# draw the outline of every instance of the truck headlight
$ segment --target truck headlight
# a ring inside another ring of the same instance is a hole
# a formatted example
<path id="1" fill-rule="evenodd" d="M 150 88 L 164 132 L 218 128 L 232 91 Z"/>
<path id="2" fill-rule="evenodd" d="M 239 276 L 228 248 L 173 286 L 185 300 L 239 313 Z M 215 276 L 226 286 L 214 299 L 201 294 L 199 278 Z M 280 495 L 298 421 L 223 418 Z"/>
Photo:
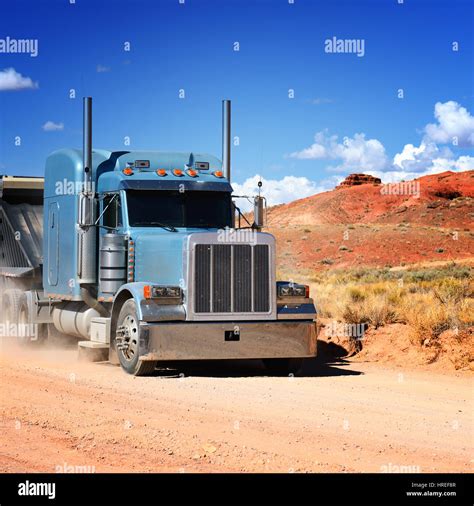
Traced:
<path id="1" fill-rule="evenodd" d="M 307 285 L 297 284 L 289 282 L 277 282 L 277 291 L 278 297 L 296 297 L 309 298 L 310 293 L 309 292 L 309 286 Z"/>
<path id="2" fill-rule="evenodd" d="M 153 298 L 173 299 L 177 299 L 181 300 L 182 296 L 182 291 L 181 287 L 177 286 L 169 286 L 149 285 L 145 285 L 144 290 L 144 298 L 148 299 Z"/>

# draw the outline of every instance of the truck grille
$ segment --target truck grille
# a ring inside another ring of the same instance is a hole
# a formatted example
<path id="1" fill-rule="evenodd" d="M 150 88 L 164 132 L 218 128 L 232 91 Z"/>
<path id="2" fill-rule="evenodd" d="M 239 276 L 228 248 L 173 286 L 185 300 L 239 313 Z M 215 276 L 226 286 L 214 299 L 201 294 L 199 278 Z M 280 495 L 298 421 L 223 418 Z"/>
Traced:
<path id="1" fill-rule="evenodd" d="M 195 313 L 250 313 L 257 312 L 266 313 L 270 311 L 270 257 L 268 245 L 247 245 L 197 244 L 195 248 Z"/>

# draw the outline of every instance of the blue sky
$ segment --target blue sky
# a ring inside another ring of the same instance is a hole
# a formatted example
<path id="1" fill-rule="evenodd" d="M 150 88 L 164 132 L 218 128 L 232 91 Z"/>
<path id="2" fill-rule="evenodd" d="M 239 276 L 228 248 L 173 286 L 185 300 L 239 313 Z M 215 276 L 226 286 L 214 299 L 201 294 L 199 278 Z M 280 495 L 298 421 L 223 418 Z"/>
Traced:
<path id="1" fill-rule="evenodd" d="M 333 1 L 301 0 L 203 0 L 99 0 L 2 0 L 0 39 L 38 39 L 38 55 L 0 53 L 0 173 L 19 175 L 41 175 L 48 152 L 65 146 L 81 147 L 82 95 L 92 95 L 94 100 L 94 147 L 109 149 L 195 150 L 221 155 L 221 99 L 230 98 L 233 103 L 233 133 L 240 141 L 233 149 L 233 174 L 239 189 L 252 191 L 257 173 L 264 179 L 275 203 L 323 190 L 352 171 L 368 172 L 393 178 L 414 176 L 443 169 L 462 170 L 474 167 L 472 156 L 474 140 L 474 94 L 473 3 L 467 0 L 369 0 Z M 358 40 L 364 42 L 364 54 L 325 52 L 325 41 L 334 37 L 340 40 Z M 75 89 L 76 99 L 69 98 L 70 90 Z M 130 137 L 130 146 L 124 146 L 124 137 Z M 185 98 L 179 98 L 179 90 L 184 90 Z M 451 136 L 461 139 L 453 145 Z M 425 125 L 432 123 L 430 135 Z M 400 163 L 392 165 L 396 154 Z"/>

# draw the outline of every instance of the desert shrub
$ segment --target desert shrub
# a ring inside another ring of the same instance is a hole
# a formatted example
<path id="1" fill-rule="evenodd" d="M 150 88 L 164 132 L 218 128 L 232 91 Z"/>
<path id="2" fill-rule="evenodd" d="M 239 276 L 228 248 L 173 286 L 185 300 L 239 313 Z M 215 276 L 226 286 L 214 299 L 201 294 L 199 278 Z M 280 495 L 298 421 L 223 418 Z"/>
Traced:
<path id="1" fill-rule="evenodd" d="M 382 296 L 376 297 L 376 296 L 366 300 L 366 312 L 369 317 L 369 322 L 376 328 L 383 325 L 397 322 L 397 313 L 393 305 L 391 304 L 386 296 Z"/>
<path id="2" fill-rule="evenodd" d="M 329 285 L 325 283 L 315 285 L 310 285 L 310 292 L 315 302 L 318 313 L 321 317 L 339 319 L 342 312 L 342 307 L 347 296 L 345 293 L 345 289 L 341 288 L 337 289 L 334 285 Z"/>
<path id="3" fill-rule="evenodd" d="M 372 294 L 356 301 L 350 299 L 346 302 L 340 316 L 344 322 L 354 324 L 368 324 L 372 325 L 376 328 L 385 324 L 397 321 L 397 314 L 395 309 L 386 296 Z"/>
<path id="4" fill-rule="evenodd" d="M 335 261 L 329 258 L 325 258 L 321 260 L 321 263 L 325 265 L 332 265 L 334 262 Z"/>
<path id="5" fill-rule="evenodd" d="M 415 301 L 413 300 L 405 307 L 403 311 L 406 323 L 410 324 L 412 338 L 416 344 L 422 345 L 427 340 L 435 339 L 445 330 L 449 329 L 453 323 L 452 318 L 446 310 L 441 304 L 436 302 L 432 296 L 426 296 Z"/>
<path id="6" fill-rule="evenodd" d="M 458 304 L 459 303 L 466 298 L 474 296 L 472 284 L 467 280 L 459 280 L 452 278 L 448 278 L 440 281 L 434 286 L 433 291 L 436 298 L 442 303 L 448 305 Z"/>
<path id="7" fill-rule="evenodd" d="M 310 291 L 316 302 L 318 311 L 321 316 L 352 324 L 366 324 L 376 327 L 396 322 L 409 324 L 413 341 L 421 345 L 427 340 L 433 343 L 441 333 L 448 329 L 463 329 L 474 324 L 474 285 L 471 280 L 472 268 L 451 263 L 443 267 L 405 270 L 373 269 L 368 268 L 347 270 L 339 269 L 318 272 L 312 274 L 313 285 Z"/>
<path id="8" fill-rule="evenodd" d="M 453 262 L 444 267 L 436 269 L 408 270 L 403 275 L 404 280 L 408 282 L 431 281 L 438 279 L 444 279 L 448 277 L 452 277 L 458 279 L 464 279 L 472 276 L 472 268 L 465 266 L 459 266 Z"/>
<path id="9" fill-rule="evenodd" d="M 368 315 L 364 312 L 364 308 L 362 304 L 348 303 L 344 308 L 342 314 L 342 320 L 346 323 L 350 324 L 369 323 L 369 319 Z"/>
<path id="10" fill-rule="evenodd" d="M 397 285 L 398 286 L 392 286 L 389 291 L 387 295 L 387 299 L 389 303 L 393 306 L 398 307 L 402 304 L 403 304 L 404 300 L 408 292 L 405 288 L 402 288 Z"/>
<path id="11" fill-rule="evenodd" d="M 358 287 L 349 287 L 348 290 L 349 296 L 352 302 L 359 302 L 365 300 L 366 296 L 362 289 Z"/>
<path id="12" fill-rule="evenodd" d="M 390 286 L 386 283 L 376 283 L 378 284 L 373 284 L 370 289 L 373 295 L 382 295 L 386 294 Z"/>
<path id="13" fill-rule="evenodd" d="M 467 298 L 461 301 L 457 306 L 457 319 L 461 327 L 465 327 L 474 325 L 474 298 L 470 297 L 472 298 Z"/>

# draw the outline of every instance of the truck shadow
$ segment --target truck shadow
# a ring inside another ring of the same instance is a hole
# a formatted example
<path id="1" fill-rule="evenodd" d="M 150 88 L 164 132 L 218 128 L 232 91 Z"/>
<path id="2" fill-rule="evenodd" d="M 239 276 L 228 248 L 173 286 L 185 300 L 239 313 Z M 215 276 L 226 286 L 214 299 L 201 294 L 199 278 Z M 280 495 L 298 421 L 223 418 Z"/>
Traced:
<path id="1" fill-rule="evenodd" d="M 154 375 L 167 378 L 196 377 L 233 378 L 248 377 L 288 377 L 288 374 L 279 374 L 269 373 L 265 368 L 262 361 L 258 360 L 210 360 L 208 361 L 196 361 L 169 363 L 164 366 L 159 364 Z M 301 370 L 293 377 L 322 377 L 362 375 L 364 372 L 345 368 L 352 363 L 344 358 L 347 354 L 347 350 L 338 345 L 319 341 L 318 346 L 318 356 L 313 359 L 305 359 Z"/>

